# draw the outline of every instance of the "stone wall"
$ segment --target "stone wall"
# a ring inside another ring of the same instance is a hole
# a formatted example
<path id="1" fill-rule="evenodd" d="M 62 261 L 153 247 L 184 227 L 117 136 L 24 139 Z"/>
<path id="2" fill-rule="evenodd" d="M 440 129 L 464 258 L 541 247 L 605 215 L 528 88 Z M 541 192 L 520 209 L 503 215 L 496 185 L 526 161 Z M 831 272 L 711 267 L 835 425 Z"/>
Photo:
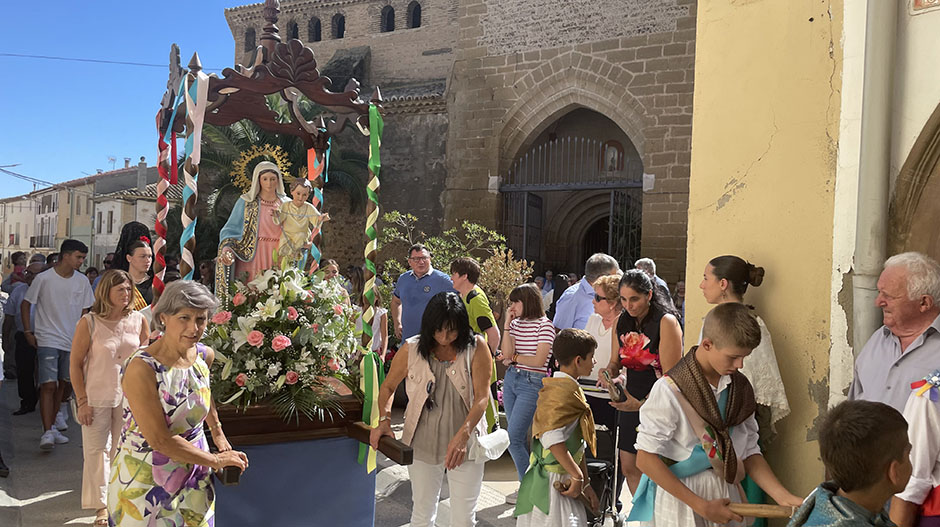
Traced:
<path id="1" fill-rule="evenodd" d="M 365 83 L 374 82 L 384 87 L 398 83 L 429 79 L 442 79 L 449 75 L 453 63 L 456 44 L 456 22 L 457 0 L 421 0 L 422 22 L 419 28 L 408 28 L 405 19 L 410 0 L 355 0 L 335 1 L 313 0 L 283 0 L 280 5 L 281 12 L 278 23 L 282 41 L 288 41 L 288 26 L 295 22 L 298 26 L 300 39 L 313 50 L 322 69 L 337 50 L 360 46 L 371 46 L 371 79 L 359 79 Z M 254 4 L 229 9 L 225 12 L 235 43 L 236 62 L 246 63 L 250 52 L 245 52 L 245 33 L 250 28 L 254 28 L 258 46 L 263 28 L 262 4 Z M 392 6 L 396 13 L 396 30 L 391 32 L 380 32 L 381 11 L 384 6 Z M 344 15 L 346 31 L 344 38 L 336 39 L 331 36 L 331 21 L 336 14 Z M 314 42 L 308 36 L 308 24 L 312 17 L 320 18 L 322 41 Z"/>
<path id="2" fill-rule="evenodd" d="M 652 174 L 656 182 L 643 198 L 643 254 L 656 259 L 664 276 L 680 276 L 685 266 L 685 256 L 694 66 L 696 1 L 688 0 L 632 2 L 608 1 L 600 12 L 596 1 L 576 0 L 564 3 L 526 0 L 461 0 L 458 12 L 459 31 L 457 56 L 449 86 L 448 190 L 444 197 L 446 225 L 467 218 L 493 226 L 499 222 L 499 196 L 492 178 L 504 174 L 511 163 L 544 128 L 572 109 L 589 108 L 610 117 L 631 139 L 643 160 L 645 174 Z"/>

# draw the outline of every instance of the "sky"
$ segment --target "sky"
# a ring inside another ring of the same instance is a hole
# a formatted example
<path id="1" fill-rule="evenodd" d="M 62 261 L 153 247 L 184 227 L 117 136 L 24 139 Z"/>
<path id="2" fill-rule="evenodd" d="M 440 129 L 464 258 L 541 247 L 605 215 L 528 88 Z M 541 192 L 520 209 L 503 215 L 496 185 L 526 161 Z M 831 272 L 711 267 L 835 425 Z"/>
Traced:
<path id="1" fill-rule="evenodd" d="M 151 166 L 157 159 L 155 116 L 166 87 L 170 46 L 177 42 L 184 68 L 196 51 L 208 73 L 234 66 L 234 42 L 223 13 L 225 8 L 248 4 L 255 1 L 215 0 L 143 2 L 136 0 L 97 0 L 90 2 L 70 0 L 37 0 L 26 2 L 2 2 L 0 9 L 0 72 L 0 167 L 26 176 L 55 183 L 113 169 L 109 157 L 116 158 L 113 168 L 123 168 L 125 156 L 135 165 L 143 155 Z M 0 172 L 0 199 L 33 191 L 33 184 Z M 153 67 L 11 57 L 4 54 L 18 54 L 130 62 L 160 65 Z"/>

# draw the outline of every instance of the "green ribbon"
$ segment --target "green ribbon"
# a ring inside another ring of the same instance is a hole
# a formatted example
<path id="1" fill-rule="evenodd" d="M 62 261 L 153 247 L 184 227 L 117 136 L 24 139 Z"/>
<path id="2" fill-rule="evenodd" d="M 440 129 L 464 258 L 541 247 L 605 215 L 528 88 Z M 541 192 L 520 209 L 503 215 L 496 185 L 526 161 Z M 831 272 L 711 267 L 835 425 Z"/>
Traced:
<path id="1" fill-rule="evenodd" d="M 550 451 L 544 451 L 540 439 L 534 438 L 532 442 L 532 453 L 530 457 L 530 465 L 522 480 L 518 494 L 517 503 L 514 513 L 516 517 L 529 513 L 536 507 L 548 515 L 550 507 L 550 497 L 551 487 L 547 473 L 568 474 Z M 566 449 L 572 454 L 576 464 L 580 464 L 583 458 L 584 448 L 583 438 L 579 426 L 565 442 Z"/>
<path id="2" fill-rule="evenodd" d="M 378 354 L 370 351 L 364 355 L 363 359 L 362 376 L 363 382 L 362 386 L 364 394 L 363 417 L 363 422 L 372 428 L 377 424 L 373 422 L 373 410 L 377 401 L 377 395 L 376 388 L 381 386 L 385 379 L 385 371 Z M 358 460 L 359 464 L 364 464 L 367 458 L 370 446 L 360 442 L 359 447 Z"/>

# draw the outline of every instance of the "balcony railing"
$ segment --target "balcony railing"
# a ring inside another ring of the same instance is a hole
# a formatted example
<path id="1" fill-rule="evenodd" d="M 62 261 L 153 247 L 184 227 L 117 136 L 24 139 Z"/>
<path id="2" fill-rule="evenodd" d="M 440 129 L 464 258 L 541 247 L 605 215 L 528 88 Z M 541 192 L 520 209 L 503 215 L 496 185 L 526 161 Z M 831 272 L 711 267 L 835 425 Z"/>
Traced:
<path id="1" fill-rule="evenodd" d="M 53 248 L 54 246 L 55 237 L 51 235 L 43 235 L 39 236 L 30 236 L 30 248 Z"/>

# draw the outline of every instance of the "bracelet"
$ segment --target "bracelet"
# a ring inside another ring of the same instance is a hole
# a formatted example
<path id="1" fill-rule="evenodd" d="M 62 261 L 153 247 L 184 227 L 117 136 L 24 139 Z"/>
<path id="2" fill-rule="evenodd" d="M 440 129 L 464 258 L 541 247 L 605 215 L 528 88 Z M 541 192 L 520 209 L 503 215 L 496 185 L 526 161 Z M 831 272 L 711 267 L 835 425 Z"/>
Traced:
<path id="1" fill-rule="evenodd" d="M 216 470 L 221 470 L 222 468 L 220 458 L 218 454 L 213 454 L 214 458 L 214 462 Z"/>
<path id="2" fill-rule="evenodd" d="M 391 419 L 390 415 L 386 415 L 381 417 L 378 419 L 378 422 L 387 421 L 391 421 Z"/>
<path id="3" fill-rule="evenodd" d="M 215 429 L 220 428 L 222 426 L 220 421 L 219 421 L 214 424 L 207 427 L 210 431 L 210 432 Z"/>
<path id="4" fill-rule="evenodd" d="M 82 408 L 80 407 L 85 406 L 87 405 L 87 401 L 84 401 L 77 404 L 77 408 Z"/>

